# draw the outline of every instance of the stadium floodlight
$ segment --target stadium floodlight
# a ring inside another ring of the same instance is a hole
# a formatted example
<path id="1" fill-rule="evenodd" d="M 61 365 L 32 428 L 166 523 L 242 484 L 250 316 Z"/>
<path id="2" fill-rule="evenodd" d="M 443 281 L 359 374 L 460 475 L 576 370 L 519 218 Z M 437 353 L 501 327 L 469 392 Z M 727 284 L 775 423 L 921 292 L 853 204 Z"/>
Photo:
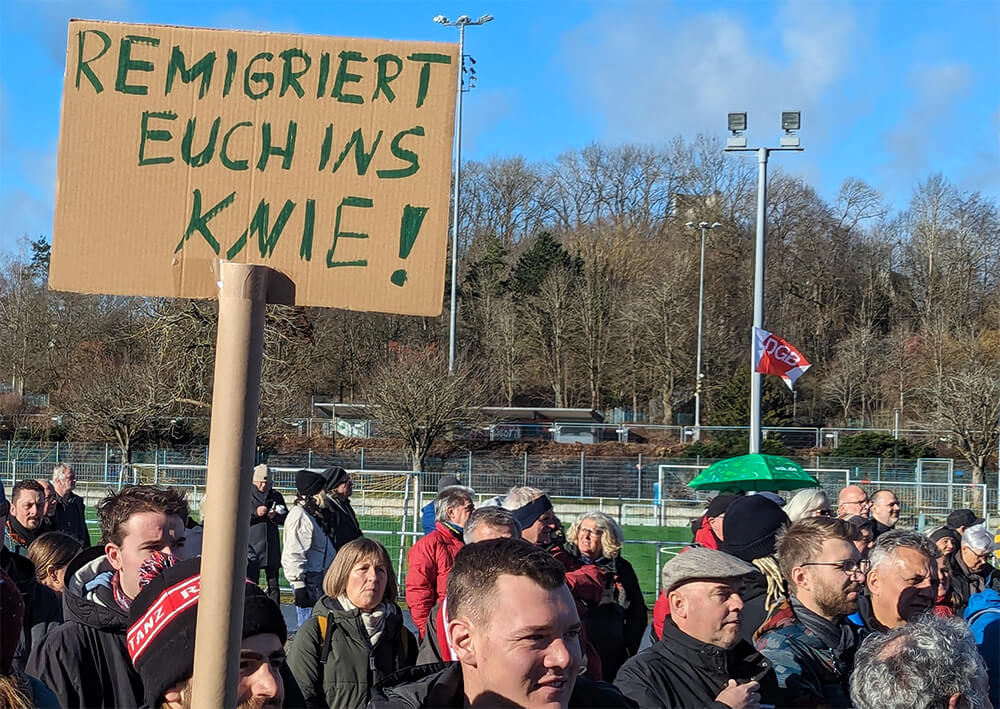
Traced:
<path id="1" fill-rule="evenodd" d="M 460 65 L 458 77 L 456 104 L 456 118 L 454 154 L 454 169 L 451 238 L 451 273 L 449 327 L 449 350 L 448 369 L 449 375 L 454 373 L 456 356 L 457 320 L 457 292 L 458 274 L 457 270 L 460 203 L 463 93 L 474 87 L 476 79 L 475 61 L 472 57 L 465 54 L 464 38 L 466 26 L 480 26 L 494 19 L 492 15 L 486 14 L 481 15 L 478 20 L 473 20 L 467 15 L 462 14 L 453 23 L 444 15 L 434 16 L 434 22 L 449 27 L 457 27 L 459 31 L 459 49 L 458 54 Z M 469 77 L 467 83 L 464 76 L 468 73 Z"/>
<path id="2" fill-rule="evenodd" d="M 800 129 L 800 112 L 781 112 L 781 128 L 787 132 L 796 131 Z"/>
<path id="3" fill-rule="evenodd" d="M 738 135 L 742 132 L 747 130 L 747 112 L 741 112 L 737 113 L 728 113 L 728 128 L 734 135 Z"/>

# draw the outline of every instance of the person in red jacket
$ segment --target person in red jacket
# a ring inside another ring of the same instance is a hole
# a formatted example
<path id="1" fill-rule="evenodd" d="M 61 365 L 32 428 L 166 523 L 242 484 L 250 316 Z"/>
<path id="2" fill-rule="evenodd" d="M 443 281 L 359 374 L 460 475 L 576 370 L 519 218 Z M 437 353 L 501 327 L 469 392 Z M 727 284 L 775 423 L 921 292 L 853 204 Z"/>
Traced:
<path id="1" fill-rule="evenodd" d="M 436 522 L 434 531 L 418 540 L 409 551 L 405 595 L 414 624 L 423 638 L 428 617 L 434 605 L 446 595 L 447 579 L 457 554 L 463 546 L 463 528 L 474 509 L 473 492 L 470 488 L 456 485 L 444 488 L 435 499 L 435 512 Z"/>

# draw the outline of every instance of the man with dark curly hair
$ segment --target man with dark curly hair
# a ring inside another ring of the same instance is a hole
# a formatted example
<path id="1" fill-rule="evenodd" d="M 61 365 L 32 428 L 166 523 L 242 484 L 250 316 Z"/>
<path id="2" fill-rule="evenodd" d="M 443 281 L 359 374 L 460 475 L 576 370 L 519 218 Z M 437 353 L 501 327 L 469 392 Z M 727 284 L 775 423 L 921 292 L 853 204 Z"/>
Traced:
<path id="1" fill-rule="evenodd" d="M 130 605 L 142 586 L 142 580 L 163 567 L 163 556 L 185 557 L 185 521 L 188 516 L 188 506 L 182 491 L 160 486 L 127 486 L 102 498 L 97 508 L 103 544 L 83 550 L 66 568 L 63 602 L 66 622 L 48 635 L 32 652 L 27 669 L 29 674 L 41 680 L 54 691 L 63 707 L 136 707 L 143 703 L 143 685 L 129 658 L 126 641 Z"/>

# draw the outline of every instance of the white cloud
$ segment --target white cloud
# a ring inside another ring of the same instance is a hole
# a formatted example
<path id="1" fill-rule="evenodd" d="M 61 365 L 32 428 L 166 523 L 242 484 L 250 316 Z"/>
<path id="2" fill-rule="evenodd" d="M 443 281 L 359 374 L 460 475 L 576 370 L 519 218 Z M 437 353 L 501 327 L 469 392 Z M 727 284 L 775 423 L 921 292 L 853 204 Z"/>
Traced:
<path id="1" fill-rule="evenodd" d="M 751 134 L 765 141 L 778 134 L 779 111 L 801 109 L 804 125 L 812 136 L 823 135 L 833 118 L 820 107 L 825 94 L 838 82 L 851 58 L 855 24 L 851 8 L 842 4 L 810 3 L 806 13 L 798 2 L 782 8 L 765 32 L 753 27 L 740 10 L 703 13 L 684 18 L 672 4 L 660 13 L 620 2 L 613 13 L 601 13 L 563 37 L 563 55 L 581 103 L 604 114 L 606 139 L 618 141 L 660 141 L 678 134 L 692 136 L 700 132 L 724 134 L 726 112 L 746 109 Z M 738 6 L 752 11 L 755 5 Z"/>

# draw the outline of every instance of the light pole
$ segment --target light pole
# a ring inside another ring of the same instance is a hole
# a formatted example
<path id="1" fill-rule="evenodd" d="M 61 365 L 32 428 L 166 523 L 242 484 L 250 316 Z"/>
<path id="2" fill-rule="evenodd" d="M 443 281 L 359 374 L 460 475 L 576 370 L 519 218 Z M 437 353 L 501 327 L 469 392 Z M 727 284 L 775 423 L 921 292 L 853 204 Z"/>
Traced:
<path id="1" fill-rule="evenodd" d="M 795 132 L 800 129 L 800 112 L 781 112 L 781 126 L 785 133 L 780 140 L 780 147 L 748 148 L 746 139 L 742 134 L 747 129 L 747 113 L 728 113 L 728 127 L 732 135 L 727 141 L 726 152 L 756 152 L 758 159 L 758 178 L 755 258 L 753 328 L 763 329 L 763 306 L 766 210 L 766 177 L 768 156 L 771 151 L 802 151 L 799 139 Z M 761 375 L 756 371 L 754 334 L 752 330 L 750 340 L 751 388 L 750 402 L 751 406 L 749 450 L 751 454 L 760 452 L 761 432 Z"/>
<path id="2" fill-rule="evenodd" d="M 697 224 L 693 222 L 687 222 L 686 226 L 693 229 L 698 228 L 701 232 L 700 267 L 698 313 L 697 338 L 696 373 L 695 401 L 694 422 L 695 432 L 694 437 L 696 441 L 700 440 L 700 401 L 703 375 L 702 374 L 702 344 L 703 322 L 704 285 L 706 230 L 719 228 L 721 224 L 717 222 L 710 224 L 706 221 L 702 221 Z"/>
<path id="3" fill-rule="evenodd" d="M 460 186 L 463 93 L 473 87 L 475 79 L 475 69 L 470 67 L 470 80 L 466 88 L 464 77 L 466 70 L 464 48 L 465 27 L 482 25 L 494 19 L 491 15 L 484 14 L 477 20 L 472 20 L 468 15 L 462 15 L 452 22 L 442 15 L 434 16 L 434 22 L 449 27 L 459 27 L 459 47 L 460 69 L 458 73 L 455 142 L 455 168 L 453 201 L 451 280 L 449 332 L 449 375 L 454 373 L 456 354 L 457 309 L 457 280 L 458 238 Z M 473 64 L 476 62 L 470 57 Z"/>

